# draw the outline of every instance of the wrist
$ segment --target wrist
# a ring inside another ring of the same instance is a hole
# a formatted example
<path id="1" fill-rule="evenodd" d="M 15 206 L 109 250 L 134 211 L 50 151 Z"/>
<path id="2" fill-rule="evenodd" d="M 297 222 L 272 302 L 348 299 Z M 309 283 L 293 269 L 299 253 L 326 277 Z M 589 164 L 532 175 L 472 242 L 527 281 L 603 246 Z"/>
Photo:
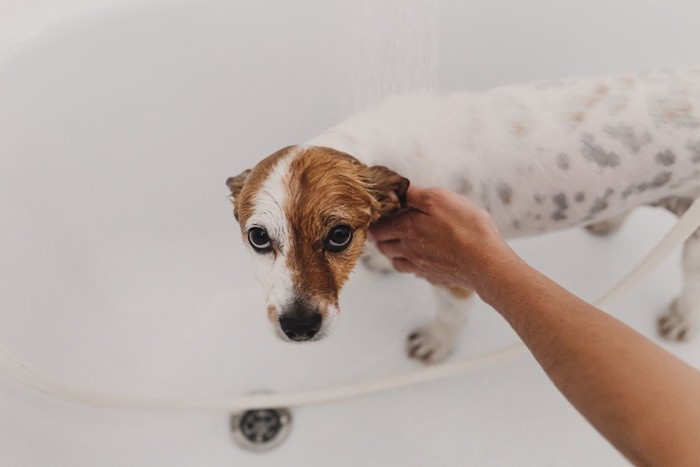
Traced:
<path id="1" fill-rule="evenodd" d="M 478 295 L 487 303 L 495 308 L 496 301 L 502 298 L 511 277 L 519 275 L 519 271 L 527 264 L 504 242 L 500 239 L 499 243 L 492 245 L 481 245 L 480 249 L 482 253 L 478 258 L 469 258 L 470 279 L 472 286 Z"/>

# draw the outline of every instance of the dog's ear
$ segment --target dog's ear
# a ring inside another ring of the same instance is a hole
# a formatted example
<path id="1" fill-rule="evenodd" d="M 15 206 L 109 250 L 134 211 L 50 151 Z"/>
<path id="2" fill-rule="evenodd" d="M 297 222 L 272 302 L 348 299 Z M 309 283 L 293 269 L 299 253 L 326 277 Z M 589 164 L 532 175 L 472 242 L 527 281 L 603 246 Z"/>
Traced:
<path id="1" fill-rule="evenodd" d="M 236 176 L 230 177 L 226 180 L 226 184 L 230 190 L 232 195 L 233 203 L 233 213 L 236 220 L 240 219 L 239 218 L 238 211 L 238 204 L 236 201 L 237 196 L 239 195 L 252 169 L 248 169 Z"/>
<path id="2" fill-rule="evenodd" d="M 383 166 L 366 167 L 366 186 L 368 191 L 377 203 L 376 208 L 373 213 L 374 220 L 396 213 L 402 208 L 406 207 L 406 194 L 410 183 L 408 179 Z"/>
<path id="3" fill-rule="evenodd" d="M 251 169 L 247 169 L 238 175 L 230 177 L 226 180 L 226 184 L 230 190 L 234 201 L 242 189 L 244 185 L 247 178 L 251 171 Z"/>

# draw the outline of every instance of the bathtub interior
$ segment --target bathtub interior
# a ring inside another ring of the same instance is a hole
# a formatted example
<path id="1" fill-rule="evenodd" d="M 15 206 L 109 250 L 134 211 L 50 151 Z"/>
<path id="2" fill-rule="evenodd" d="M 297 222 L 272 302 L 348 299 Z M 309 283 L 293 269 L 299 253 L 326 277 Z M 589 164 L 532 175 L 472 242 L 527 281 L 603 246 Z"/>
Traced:
<path id="1" fill-rule="evenodd" d="M 290 345 L 276 339 L 266 319 L 262 299 L 234 220 L 223 181 L 280 147 L 309 138 L 342 118 L 349 82 L 342 49 L 347 3 L 306 0 L 294 2 L 128 2 L 92 11 L 61 22 L 5 50 L 0 69 L 0 347 L 52 377 L 75 386 L 121 394 L 196 397 L 268 390 L 276 392 L 340 384 L 415 368 L 403 355 L 404 336 L 432 314 L 430 288 L 406 276 L 380 276 L 358 267 L 342 297 L 343 316 L 330 337 L 313 345 Z M 566 403 L 529 355 L 509 362 L 444 381 L 355 400 L 295 409 L 291 437 L 274 451 L 260 455 L 242 451 L 230 442 L 227 412 L 141 412 L 86 408 L 37 394 L 0 377 L 0 461 L 4 465 L 348 465 L 460 465 L 625 464 L 621 457 Z M 438 79 L 443 89 L 477 88 L 512 82 L 691 63 L 700 56 L 700 38 L 691 19 L 698 8 L 682 2 L 582 2 L 564 7 L 553 0 L 528 9 L 518 2 L 440 2 Z M 512 243 L 527 260 L 585 298 L 595 299 L 637 262 L 674 222 L 669 214 L 641 208 L 615 237 L 597 240 L 577 229 Z M 677 254 L 610 312 L 655 340 L 654 319 L 681 288 Z M 456 357 L 481 354 L 518 340 L 494 311 L 479 303 L 460 342 Z M 684 344 L 661 344 L 694 365 L 700 365 L 700 340 Z M 618 27 L 629 14 L 639 19 Z M 646 31 L 670 31 L 661 38 Z"/>

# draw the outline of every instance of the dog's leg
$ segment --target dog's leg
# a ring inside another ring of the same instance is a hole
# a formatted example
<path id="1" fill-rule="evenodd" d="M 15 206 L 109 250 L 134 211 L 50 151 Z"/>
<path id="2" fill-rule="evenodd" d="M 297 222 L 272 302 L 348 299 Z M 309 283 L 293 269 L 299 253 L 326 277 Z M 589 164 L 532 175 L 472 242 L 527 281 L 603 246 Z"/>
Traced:
<path id="1" fill-rule="evenodd" d="M 658 329 L 661 336 L 671 340 L 683 341 L 690 338 L 696 329 L 700 312 L 700 230 L 697 230 L 684 244 L 682 255 L 683 287 L 681 294 L 673 301 L 668 310 L 658 319 Z M 683 214 L 692 203 L 693 198 L 687 197 L 665 198 L 657 204 L 679 216 Z"/>
<path id="2" fill-rule="evenodd" d="M 380 252 L 375 243 L 371 241 L 367 241 L 365 244 L 363 254 L 361 258 L 362 262 L 369 270 L 387 274 L 395 271 L 390 260 Z"/>
<path id="3" fill-rule="evenodd" d="M 426 363 L 437 363 L 445 359 L 452 351 L 460 332 L 463 328 L 466 321 L 467 312 L 474 300 L 473 292 L 460 289 L 451 289 L 435 286 L 434 291 L 437 301 L 436 315 L 433 321 L 419 328 L 408 336 L 407 345 L 408 356 L 424 361 Z"/>
<path id="4" fill-rule="evenodd" d="M 590 224 L 585 226 L 586 230 L 590 233 L 597 236 L 605 236 L 610 235 L 618 231 L 624 223 L 630 212 L 628 211 L 614 217 L 601 221 Z"/>
<path id="5" fill-rule="evenodd" d="M 689 339 L 696 330 L 700 308 L 700 231 L 696 231 L 685 243 L 682 254 L 683 288 L 681 293 L 670 306 L 668 311 L 659 318 L 658 325 L 659 333 L 667 339 L 681 341 Z"/>

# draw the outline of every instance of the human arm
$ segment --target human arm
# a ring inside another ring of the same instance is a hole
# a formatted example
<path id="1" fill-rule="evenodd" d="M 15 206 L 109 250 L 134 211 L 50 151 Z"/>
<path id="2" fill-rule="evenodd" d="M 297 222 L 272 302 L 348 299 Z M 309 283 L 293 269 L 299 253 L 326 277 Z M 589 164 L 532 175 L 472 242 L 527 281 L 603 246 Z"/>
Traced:
<path id="1" fill-rule="evenodd" d="M 487 213 L 462 197 L 440 189 L 425 190 L 412 187 L 408 195 L 410 210 L 373 228 L 372 233 L 381 251 L 391 258 L 397 270 L 414 273 L 434 283 L 451 287 L 472 288 L 508 321 L 561 392 L 604 436 L 632 462 L 643 465 L 692 465 L 700 459 L 700 385 L 700 373 L 617 320 L 573 295 L 523 262 L 504 242 Z"/>

